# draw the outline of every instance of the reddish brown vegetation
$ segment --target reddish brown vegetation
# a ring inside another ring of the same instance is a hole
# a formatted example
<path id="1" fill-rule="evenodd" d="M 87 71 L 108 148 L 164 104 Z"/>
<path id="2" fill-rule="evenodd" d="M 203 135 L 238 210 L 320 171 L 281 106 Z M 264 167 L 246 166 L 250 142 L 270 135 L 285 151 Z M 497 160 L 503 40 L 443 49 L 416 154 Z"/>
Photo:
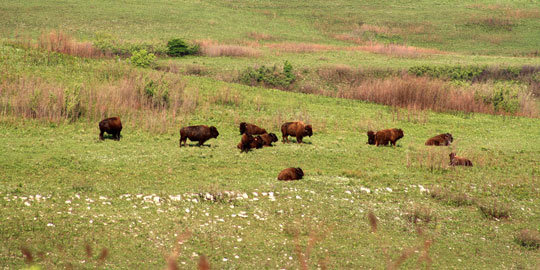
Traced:
<path id="1" fill-rule="evenodd" d="M 304 124 L 305 123 L 301 121 L 298 121 L 294 122 L 290 122 L 284 123 L 281 127 L 282 136 L 282 140 L 285 144 L 285 142 L 289 142 L 288 137 L 289 136 L 291 136 L 296 137 L 297 143 L 302 143 L 302 139 L 306 136 L 310 136 L 311 137 L 313 133 L 312 131 L 312 127 L 313 126 Z"/>
<path id="2" fill-rule="evenodd" d="M 453 142 L 453 137 L 450 133 L 446 133 L 444 134 L 440 134 L 429 139 L 425 142 L 425 145 L 444 146 L 446 146 L 451 145 L 449 144 Z"/>
<path id="3" fill-rule="evenodd" d="M 90 58 L 98 58 L 108 56 L 111 54 L 105 53 L 99 49 L 93 47 L 92 43 L 88 42 L 78 42 L 72 37 L 60 31 L 51 31 L 50 33 L 41 35 L 38 42 L 37 47 L 43 49 L 50 51 L 55 52 L 66 54 L 74 56 Z"/>
<path id="4" fill-rule="evenodd" d="M 472 162 L 469 160 L 468 159 L 457 156 L 456 155 L 455 153 L 451 153 L 449 154 L 450 160 L 449 166 L 473 166 Z"/>
<path id="5" fill-rule="evenodd" d="M 111 117 L 100 121 L 99 126 L 100 132 L 99 136 L 100 140 L 104 140 L 103 136 L 105 132 L 112 135 L 113 139 L 116 140 L 120 140 L 122 125 L 121 121 L 119 117 Z"/>
<path id="6" fill-rule="evenodd" d="M 388 145 L 388 143 L 392 143 L 390 144 L 394 146 L 396 145 L 396 141 L 400 139 L 404 136 L 403 130 L 394 128 L 392 129 L 387 129 L 378 131 L 375 133 L 372 131 L 368 131 L 367 136 L 368 134 L 368 144 L 379 146 L 380 145 Z"/>
<path id="7" fill-rule="evenodd" d="M 264 134 L 268 132 L 265 129 L 261 128 L 256 125 L 247 123 L 245 122 L 241 122 L 239 126 L 240 134 L 244 134 L 245 133 L 251 135 L 255 135 Z"/>
<path id="8" fill-rule="evenodd" d="M 212 126 L 209 127 L 205 125 L 198 125 L 194 126 L 183 127 L 180 132 L 181 137 L 179 142 L 180 148 L 183 142 L 184 147 L 187 143 L 187 139 L 190 139 L 190 141 L 198 141 L 198 146 L 202 146 L 206 141 L 212 138 L 216 138 L 220 135 L 216 127 Z"/>
<path id="9" fill-rule="evenodd" d="M 299 168 L 295 168 L 292 167 L 288 168 L 287 168 L 281 171 L 278 176 L 278 180 L 288 181 L 293 180 L 301 180 L 304 175 L 304 173 L 302 169 L 298 167 Z"/>
<path id="10" fill-rule="evenodd" d="M 200 47 L 200 53 L 205 56 L 216 57 L 224 56 L 243 57 L 257 57 L 261 55 L 261 52 L 257 49 L 251 47 L 236 45 L 229 45 L 217 44 L 216 42 L 208 40 L 203 40 L 197 42 Z"/>

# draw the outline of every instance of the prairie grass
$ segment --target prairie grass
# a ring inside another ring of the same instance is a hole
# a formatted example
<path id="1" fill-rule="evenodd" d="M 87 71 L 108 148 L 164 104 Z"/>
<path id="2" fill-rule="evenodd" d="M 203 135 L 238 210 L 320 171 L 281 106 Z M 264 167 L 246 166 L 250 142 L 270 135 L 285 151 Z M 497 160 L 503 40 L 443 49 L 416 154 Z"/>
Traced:
<path id="1" fill-rule="evenodd" d="M 214 41 L 208 40 L 201 40 L 196 42 L 200 47 L 200 51 L 201 55 L 211 57 L 220 57 L 224 56 L 237 57 L 258 57 L 262 55 L 261 51 L 252 47 L 243 46 L 237 45 L 232 45 L 220 44 Z"/>
<path id="2" fill-rule="evenodd" d="M 99 49 L 95 48 L 91 42 L 81 42 L 77 41 L 72 37 L 60 31 L 52 31 L 41 35 L 36 46 L 38 48 L 53 52 L 56 52 L 74 56 L 90 58 L 95 58 L 108 57 L 112 55 Z"/>
<path id="3" fill-rule="evenodd" d="M 531 249 L 536 249 L 540 248 L 540 233 L 536 230 L 523 229 L 519 231 L 519 232 L 515 237 L 516 242 L 522 246 Z"/>
<path id="4" fill-rule="evenodd" d="M 416 47 L 407 45 L 393 44 L 384 44 L 373 42 L 369 42 L 368 44 L 362 45 L 354 49 L 373 53 L 382 54 L 393 57 L 415 58 L 420 57 L 425 55 L 440 54 L 445 54 L 446 52 L 441 51 L 437 49 L 423 48 Z"/>

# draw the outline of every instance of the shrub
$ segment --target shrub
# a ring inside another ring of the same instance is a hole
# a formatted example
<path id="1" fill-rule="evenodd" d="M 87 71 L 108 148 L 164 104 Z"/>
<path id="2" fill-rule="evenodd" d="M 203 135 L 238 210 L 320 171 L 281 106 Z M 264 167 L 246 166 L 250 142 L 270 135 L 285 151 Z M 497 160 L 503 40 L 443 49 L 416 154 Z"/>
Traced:
<path id="1" fill-rule="evenodd" d="M 494 203 L 485 203 L 478 206 L 483 215 L 487 218 L 500 219 L 506 219 L 510 217 L 510 211 L 509 207 L 501 203 L 497 202 L 492 202 Z"/>
<path id="2" fill-rule="evenodd" d="M 149 53 L 146 49 L 141 49 L 133 52 L 131 58 L 130 57 L 130 62 L 134 65 L 140 67 L 148 67 L 154 64 L 155 56 L 153 53 Z"/>
<path id="3" fill-rule="evenodd" d="M 191 55 L 195 54 L 199 51 L 199 47 L 198 45 L 194 45 L 192 46 L 187 43 L 181 39 L 173 39 L 167 42 L 167 54 L 172 57 L 179 57 L 187 55 Z"/>
<path id="4" fill-rule="evenodd" d="M 170 102 L 169 94 L 169 90 L 167 81 L 161 81 L 149 79 L 149 80 L 145 85 L 143 89 L 144 94 L 154 107 L 168 107 Z"/>
<path id="5" fill-rule="evenodd" d="M 517 243 L 524 247 L 531 249 L 536 249 L 540 248 L 540 233 L 537 231 L 533 230 L 523 229 L 516 235 L 515 239 Z"/>
<path id="6" fill-rule="evenodd" d="M 469 66 L 435 66 L 423 65 L 421 66 L 414 66 L 409 68 L 408 72 L 416 76 L 427 76 L 435 78 L 447 79 L 454 80 L 472 80 L 479 76 L 487 67 Z"/>
<path id="7" fill-rule="evenodd" d="M 264 66 L 257 68 L 248 68 L 242 72 L 239 78 L 240 82 L 250 85 L 257 85 L 262 84 L 268 86 L 285 88 L 292 84 L 295 80 L 296 76 L 293 72 L 293 68 L 291 64 L 287 61 L 285 61 L 282 71 L 278 70 L 277 66 L 274 66 L 271 68 Z"/>

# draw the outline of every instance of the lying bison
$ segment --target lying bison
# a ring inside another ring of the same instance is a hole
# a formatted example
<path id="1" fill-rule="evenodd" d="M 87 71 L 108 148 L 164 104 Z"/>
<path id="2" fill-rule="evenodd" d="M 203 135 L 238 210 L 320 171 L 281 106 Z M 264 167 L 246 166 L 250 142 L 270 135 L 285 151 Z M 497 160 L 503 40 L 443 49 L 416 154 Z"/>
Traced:
<path id="1" fill-rule="evenodd" d="M 246 133 L 250 135 L 255 135 L 264 134 L 268 132 L 264 129 L 257 126 L 256 125 L 243 122 L 239 125 L 240 134 L 242 134 Z"/>
<path id="2" fill-rule="evenodd" d="M 196 126 L 190 126 L 181 128 L 180 133 L 180 139 L 179 143 L 182 148 L 182 141 L 185 147 L 187 143 L 187 139 L 190 139 L 190 141 L 198 141 L 198 145 L 201 146 L 208 140 L 212 138 L 217 138 L 219 134 L 217 128 L 213 126 L 209 127 L 205 125 L 198 125 Z"/>
<path id="3" fill-rule="evenodd" d="M 254 137 L 250 134 L 244 133 L 242 136 L 241 141 L 237 146 L 237 148 L 241 149 L 241 152 L 247 152 L 252 149 L 259 149 L 263 147 L 264 143 L 263 138 L 262 140 L 261 136 Z"/>
<path id="4" fill-rule="evenodd" d="M 296 137 L 297 141 L 297 143 L 302 143 L 302 139 L 306 136 L 310 136 L 311 137 L 313 133 L 312 130 L 312 126 L 310 125 L 305 125 L 304 122 L 300 121 L 295 121 L 297 122 L 289 122 L 285 123 L 281 126 L 281 130 L 283 139 L 282 138 L 283 143 L 288 142 L 289 142 L 288 137 L 289 136 Z"/>
<path id="5" fill-rule="evenodd" d="M 116 140 L 120 140 L 120 134 L 122 129 L 122 125 L 121 121 L 119 117 L 111 117 L 100 121 L 99 126 L 100 131 L 99 138 L 100 140 L 104 140 L 103 136 L 105 132 L 112 135 L 113 139 Z"/>
<path id="6" fill-rule="evenodd" d="M 267 133 L 260 135 L 263 141 L 263 146 L 270 146 L 271 148 L 273 142 L 277 142 L 278 141 L 278 137 L 273 133 Z"/>
<path id="7" fill-rule="evenodd" d="M 278 180 L 288 181 L 293 180 L 301 180 L 304 175 L 304 173 L 301 168 L 296 168 L 290 167 L 292 168 L 288 168 L 281 171 L 278 176 Z"/>
<path id="8" fill-rule="evenodd" d="M 468 159 L 457 156 L 456 155 L 456 154 L 452 152 L 452 153 L 449 154 L 450 160 L 449 166 L 473 166 L 472 162 Z"/>
<path id="9" fill-rule="evenodd" d="M 446 146 L 450 145 L 453 141 L 453 138 L 451 134 L 449 133 L 444 133 L 446 134 L 441 134 L 433 137 L 429 139 L 425 142 L 425 145 L 432 146 Z"/>
<path id="10" fill-rule="evenodd" d="M 380 145 L 388 145 L 388 143 L 390 143 L 394 146 L 396 145 L 396 141 L 400 139 L 404 136 L 403 130 L 394 128 L 392 129 L 388 129 L 377 131 L 377 133 L 372 132 L 374 131 L 369 131 L 367 132 L 368 140 L 368 144 L 379 146 Z"/>

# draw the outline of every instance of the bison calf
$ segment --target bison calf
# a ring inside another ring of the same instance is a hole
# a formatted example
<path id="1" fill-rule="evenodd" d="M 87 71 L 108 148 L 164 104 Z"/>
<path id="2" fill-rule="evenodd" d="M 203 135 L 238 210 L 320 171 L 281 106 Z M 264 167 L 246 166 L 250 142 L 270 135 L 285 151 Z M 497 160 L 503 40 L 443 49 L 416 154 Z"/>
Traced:
<path id="1" fill-rule="evenodd" d="M 257 126 L 256 125 L 243 122 L 239 125 L 240 134 L 242 134 L 246 133 L 250 135 L 255 135 L 264 134 L 268 132 L 264 129 Z"/>
<path id="2" fill-rule="evenodd" d="M 450 160 L 449 166 L 473 166 L 472 162 L 468 159 L 457 156 L 456 155 L 456 154 L 452 152 L 452 153 L 449 154 Z"/>
<path id="3" fill-rule="evenodd" d="M 444 133 L 446 134 L 441 134 L 433 137 L 429 139 L 425 142 L 425 145 L 432 146 L 430 145 L 439 146 L 446 146 L 450 145 L 453 141 L 453 138 L 451 134 L 449 133 Z"/>
<path id="4" fill-rule="evenodd" d="M 187 139 L 190 139 L 190 141 L 198 141 L 198 145 L 201 146 L 208 140 L 212 138 L 217 138 L 219 134 L 217 128 L 213 126 L 209 127 L 205 125 L 198 125 L 196 126 L 190 126 L 181 128 L 180 133 L 180 139 L 179 143 L 182 148 L 182 141 L 185 147 L 187 143 Z"/>
<path id="5" fill-rule="evenodd" d="M 278 137 L 273 133 L 267 133 L 260 135 L 263 141 L 263 146 L 270 146 L 271 148 L 273 142 L 277 142 L 278 141 Z"/>
<path id="6" fill-rule="evenodd" d="M 100 140 L 104 140 L 104 132 L 111 134 L 114 140 L 120 140 L 120 134 L 122 129 L 122 125 L 121 121 L 119 117 L 111 117 L 100 121 L 99 126 L 100 131 L 99 138 Z"/>
<path id="7" fill-rule="evenodd" d="M 288 142 L 289 142 L 288 137 L 289 136 L 296 137 L 297 141 L 297 143 L 302 143 L 302 139 L 306 136 L 310 136 L 311 137 L 313 133 L 312 130 L 312 126 L 310 125 L 305 125 L 304 122 L 300 121 L 295 121 L 297 122 L 289 122 L 285 123 L 281 126 L 281 130 L 283 139 L 282 138 L 283 143 Z"/>
<path id="8" fill-rule="evenodd" d="M 375 134 L 372 130 L 367 132 L 368 138 L 368 144 L 379 146 L 380 145 L 388 145 L 388 143 L 390 143 L 394 146 L 396 145 L 396 141 L 400 139 L 404 136 L 403 130 L 394 128 L 392 129 L 388 129 L 377 131 Z"/>
<path id="9" fill-rule="evenodd" d="M 304 175 L 304 173 L 301 168 L 296 168 L 290 167 L 292 168 L 288 168 L 281 171 L 278 176 L 278 180 L 288 181 L 293 180 L 297 180 L 302 179 L 302 178 Z"/>

